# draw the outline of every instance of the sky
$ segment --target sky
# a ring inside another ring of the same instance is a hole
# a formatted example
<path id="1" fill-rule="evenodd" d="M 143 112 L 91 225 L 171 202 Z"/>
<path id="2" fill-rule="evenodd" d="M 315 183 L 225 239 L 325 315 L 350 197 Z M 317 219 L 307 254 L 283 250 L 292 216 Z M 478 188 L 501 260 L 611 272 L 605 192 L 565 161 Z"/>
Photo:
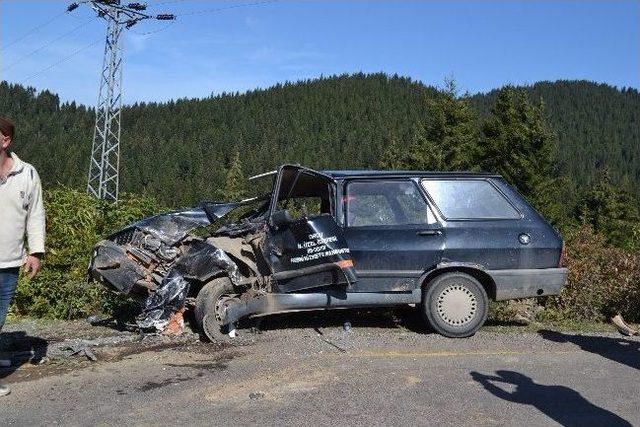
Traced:
<path id="1" fill-rule="evenodd" d="M 541 80 L 586 79 L 622 87 L 640 87 L 640 0 L 512 1 L 301 1 L 283 0 L 256 4 L 260 0 L 150 0 L 148 13 L 174 13 L 178 16 L 175 22 L 144 21 L 125 31 L 124 39 L 124 102 L 128 104 L 182 98 L 201 98 L 215 94 L 269 87 L 277 83 L 345 73 L 382 72 L 410 77 L 429 85 L 442 86 L 446 78 L 453 78 L 462 92 L 483 92 L 508 84 L 531 84 Z M 84 4 L 71 13 L 64 13 L 70 1 L 0 0 L 0 79 L 58 93 L 63 101 L 74 101 L 90 105 L 96 103 L 107 24 Z"/>

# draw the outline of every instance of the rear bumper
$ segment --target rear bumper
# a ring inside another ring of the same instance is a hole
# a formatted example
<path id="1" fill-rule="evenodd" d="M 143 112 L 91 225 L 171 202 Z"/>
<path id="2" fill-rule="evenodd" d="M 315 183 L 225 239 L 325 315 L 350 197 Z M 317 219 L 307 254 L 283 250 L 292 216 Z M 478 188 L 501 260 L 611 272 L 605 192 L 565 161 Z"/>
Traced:
<path id="1" fill-rule="evenodd" d="M 486 271 L 494 280 L 496 287 L 496 301 L 559 294 L 567 279 L 568 269 L 564 268 L 550 268 L 548 269 L 525 269 L 503 270 L 488 270 Z"/>

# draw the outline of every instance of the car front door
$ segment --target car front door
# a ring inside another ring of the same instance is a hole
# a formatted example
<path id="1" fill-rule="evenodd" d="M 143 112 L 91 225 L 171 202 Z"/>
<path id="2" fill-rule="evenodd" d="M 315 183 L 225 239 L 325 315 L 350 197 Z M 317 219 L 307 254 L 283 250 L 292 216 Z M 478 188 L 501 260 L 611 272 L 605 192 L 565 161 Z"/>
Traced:
<path id="1" fill-rule="evenodd" d="M 310 169 L 294 165 L 284 165 L 279 170 L 274 188 L 270 209 L 268 230 L 265 243 L 267 256 L 266 260 L 273 273 L 271 277 L 275 281 L 274 291 L 286 293 L 319 288 L 331 288 L 343 291 L 349 290 L 355 285 L 357 278 L 348 246 L 344 237 L 342 228 L 337 224 L 334 216 L 335 182 L 332 177 Z"/>
<path id="2" fill-rule="evenodd" d="M 355 290 L 360 292 L 401 291 L 408 291 L 416 288 L 418 277 L 426 270 L 433 268 L 440 262 L 444 246 L 444 231 L 431 210 L 417 182 L 411 179 L 353 179 L 343 183 L 344 218 L 343 222 L 346 240 L 351 252 L 358 278 Z"/>

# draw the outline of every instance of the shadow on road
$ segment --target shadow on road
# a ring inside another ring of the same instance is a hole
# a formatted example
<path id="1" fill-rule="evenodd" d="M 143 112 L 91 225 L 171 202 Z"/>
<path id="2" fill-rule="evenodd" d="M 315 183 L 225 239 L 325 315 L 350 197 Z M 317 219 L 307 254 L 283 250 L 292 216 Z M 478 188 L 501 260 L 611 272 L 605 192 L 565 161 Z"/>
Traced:
<path id="1" fill-rule="evenodd" d="M 593 404 L 576 391 L 565 386 L 536 384 L 532 379 L 525 375 L 514 371 L 498 370 L 495 376 L 482 374 L 477 372 L 471 372 L 470 375 L 488 391 L 500 398 L 510 402 L 533 406 L 558 423 L 564 426 L 632 426 L 629 422 L 609 411 Z M 515 390 L 507 391 L 495 383 L 515 386 Z"/>
<path id="2" fill-rule="evenodd" d="M 48 346 L 47 341 L 42 338 L 30 336 L 21 330 L 16 332 L 8 332 L 0 334 L 0 359 L 9 359 L 12 363 L 10 367 L 0 368 L 0 379 L 6 378 L 26 363 L 39 364 L 46 355 Z"/>
<path id="3" fill-rule="evenodd" d="M 281 329 L 338 327 L 343 326 L 345 322 L 349 322 L 354 329 L 365 327 L 392 329 L 397 328 L 403 328 L 413 332 L 422 333 L 430 332 L 421 318 L 419 310 L 408 306 L 407 308 L 385 309 L 352 309 L 308 311 L 304 312 L 276 314 L 255 319 L 259 329 L 264 331 Z"/>
<path id="4" fill-rule="evenodd" d="M 636 369 L 640 369 L 640 341 L 636 341 L 627 339 L 614 337 L 588 336 L 569 334 L 547 330 L 540 330 L 538 333 L 545 339 L 562 343 L 568 342 L 577 345 L 583 350 L 594 353 L 611 360 L 628 366 Z"/>

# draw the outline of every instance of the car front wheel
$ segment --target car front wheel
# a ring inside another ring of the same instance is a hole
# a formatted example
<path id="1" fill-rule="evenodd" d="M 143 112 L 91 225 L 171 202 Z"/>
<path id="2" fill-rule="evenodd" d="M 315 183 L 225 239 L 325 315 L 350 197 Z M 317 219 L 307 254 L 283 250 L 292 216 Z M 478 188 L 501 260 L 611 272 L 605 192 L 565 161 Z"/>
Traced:
<path id="1" fill-rule="evenodd" d="M 229 325 L 223 325 L 221 319 L 221 314 L 225 308 L 226 301 L 230 299 L 234 291 L 230 279 L 226 277 L 221 277 L 212 280 L 203 287 L 198 294 L 195 305 L 194 316 L 200 329 L 210 341 L 224 341 L 230 338 L 229 333 L 233 327 Z"/>
<path id="2" fill-rule="evenodd" d="M 435 331 L 447 337 L 458 338 L 468 337 L 474 334 L 485 322 L 488 314 L 488 299 L 485 289 L 476 279 L 469 275 L 461 272 L 450 272 L 436 277 L 427 284 L 423 292 L 422 303 L 422 311 L 426 320 Z"/>

